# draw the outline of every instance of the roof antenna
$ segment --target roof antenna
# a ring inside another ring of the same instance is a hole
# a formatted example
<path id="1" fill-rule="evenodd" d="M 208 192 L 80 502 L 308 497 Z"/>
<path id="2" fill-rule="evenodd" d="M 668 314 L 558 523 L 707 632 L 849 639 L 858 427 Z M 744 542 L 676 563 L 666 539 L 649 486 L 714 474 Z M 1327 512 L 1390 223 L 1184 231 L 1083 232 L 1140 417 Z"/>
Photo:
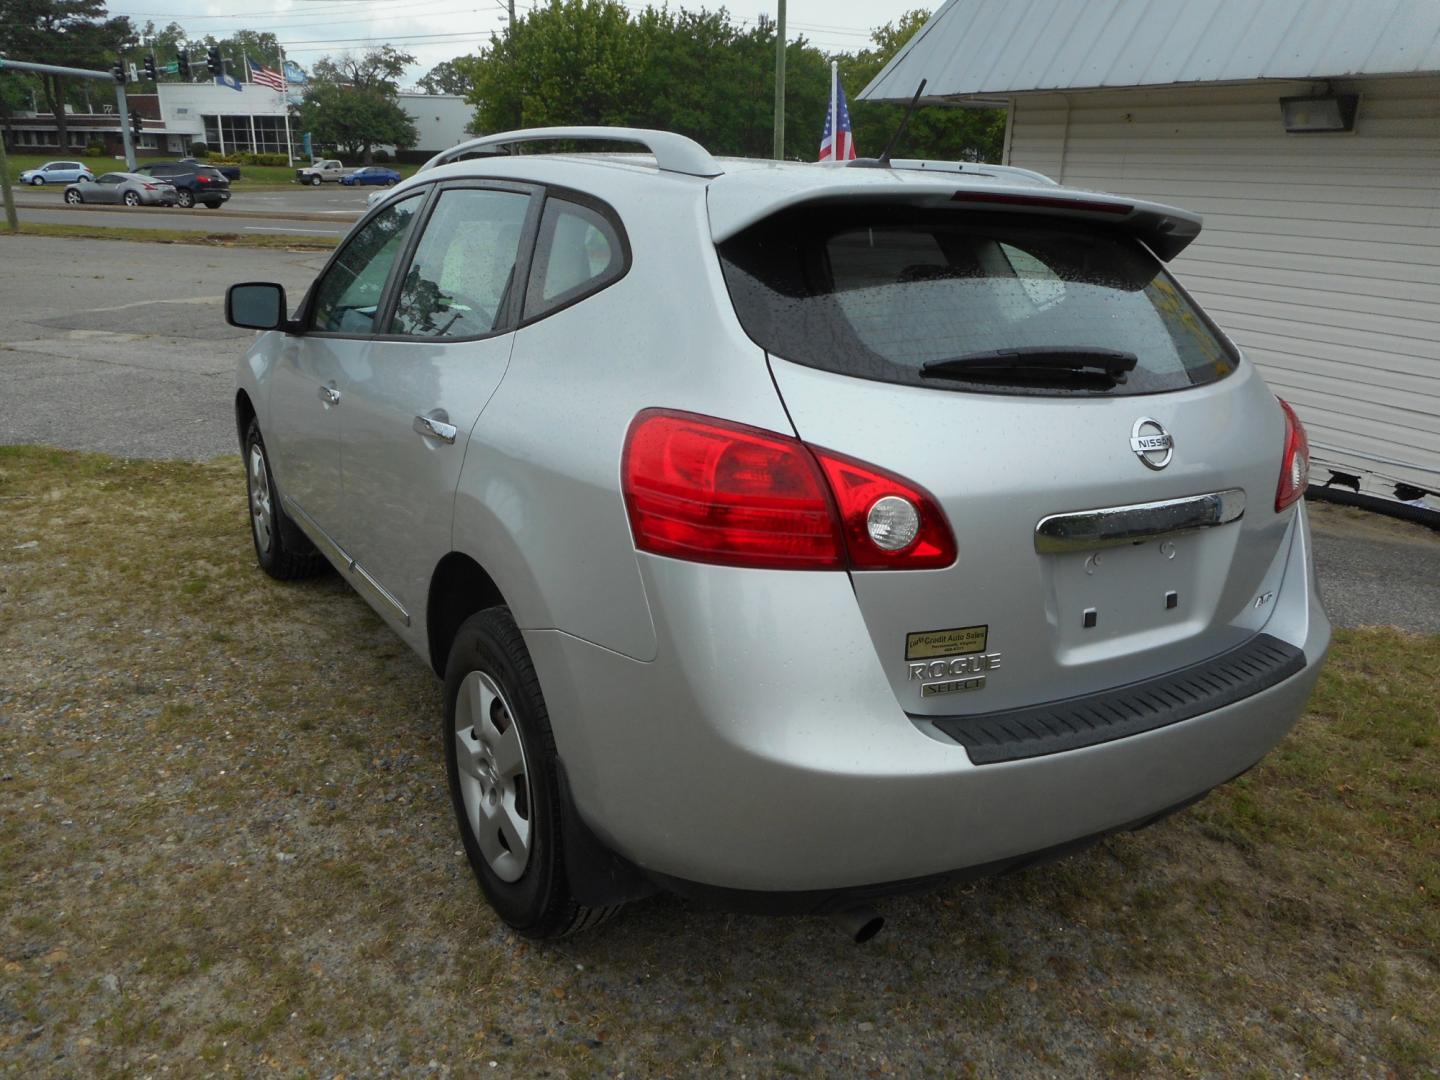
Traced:
<path id="1" fill-rule="evenodd" d="M 922 79 L 896 130 L 893 134 L 879 158 L 857 158 L 847 163 L 850 167 L 889 168 L 891 156 L 897 142 L 903 134 L 923 92 L 928 80 Z"/>

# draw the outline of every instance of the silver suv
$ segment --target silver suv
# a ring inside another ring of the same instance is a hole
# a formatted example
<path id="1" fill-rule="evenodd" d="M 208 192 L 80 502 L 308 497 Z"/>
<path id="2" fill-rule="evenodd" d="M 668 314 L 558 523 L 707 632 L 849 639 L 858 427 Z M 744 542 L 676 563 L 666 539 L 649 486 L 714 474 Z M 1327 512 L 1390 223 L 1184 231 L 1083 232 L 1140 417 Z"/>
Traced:
<path id="1" fill-rule="evenodd" d="M 852 162 L 845 167 L 718 159 L 674 133 L 618 129 L 547 129 L 490 136 L 450 150 L 368 209 L 291 314 L 278 284 L 232 286 L 226 317 L 262 333 L 239 364 L 236 409 L 259 565 L 284 580 L 333 565 L 445 682 L 443 748 L 463 844 L 489 903 L 518 932 L 548 938 L 595 924 L 624 902 L 662 888 L 732 908 L 839 914 L 860 938 L 879 928 L 868 899 L 1032 864 L 1176 810 L 1252 766 L 1294 724 L 1317 677 L 1330 634 L 1314 585 L 1306 516 L 1307 442 L 1296 417 L 1163 266 L 1199 233 L 1199 217 L 1165 205 L 1063 188 L 1024 169 L 945 162 Z M 639 143 L 648 154 L 516 153 L 537 139 Z"/>

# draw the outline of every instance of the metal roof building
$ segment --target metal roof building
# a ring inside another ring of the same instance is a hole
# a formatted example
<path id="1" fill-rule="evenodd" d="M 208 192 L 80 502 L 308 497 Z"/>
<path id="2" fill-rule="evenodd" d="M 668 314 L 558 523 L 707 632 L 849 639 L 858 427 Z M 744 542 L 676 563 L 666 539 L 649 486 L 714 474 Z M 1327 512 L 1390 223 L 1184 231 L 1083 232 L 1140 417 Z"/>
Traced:
<path id="1" fill-rule="evenodd" d="M 1066 184 L 1180 204 L 1205 215 L 1201 237 L 1174 263 L 1177 274 L 1303 417 L 1311 435 L 1314 483 L 1342 485 L 1366 496 L 1402 500 L 1440 511 L 1440 0 L 948 0 L 863 92 L 862 99 L 908 100 L 924 77 L 927 101 L 1008 107 L 1004 161 L 1048 174 Z M 1305 115 L 1313 105 L 1329 118 Z"/>
<path id="2" fill-rule="evenodd" d="M 926 99 L 1025 92 L 1246 81 L 1256 79 L 1310 79 L 1365 75 L 1398 75 L 1440 71 L 1440 4 L 1434 0 L 948 0 L 860 94 L 861 99 L 909 101 L 921 78 L 928 78 Z"/>

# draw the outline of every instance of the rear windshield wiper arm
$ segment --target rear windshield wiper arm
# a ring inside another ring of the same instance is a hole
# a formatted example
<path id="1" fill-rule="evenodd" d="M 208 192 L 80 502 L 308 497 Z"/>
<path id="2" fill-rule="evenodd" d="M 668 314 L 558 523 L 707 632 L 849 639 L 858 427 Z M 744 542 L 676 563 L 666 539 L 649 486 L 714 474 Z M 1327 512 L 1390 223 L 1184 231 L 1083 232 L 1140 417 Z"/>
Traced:
<path id="1" fill-rule="evenodd" d="M 1027 381 L 1051 373 L 1063 377 L 1067 374 L 1099 372 L 1118 382 L 1137 366 L 1138 358 L 1134 353 L 1100 348 L 1072 346 L 1020 346 L 1006 349 L 980 351 L 924 363 L 920 369 L 920 376 L 930 378 L 963 378 L 979 375 L 991 379 L 1003 376 L 1007 371 Z"/>

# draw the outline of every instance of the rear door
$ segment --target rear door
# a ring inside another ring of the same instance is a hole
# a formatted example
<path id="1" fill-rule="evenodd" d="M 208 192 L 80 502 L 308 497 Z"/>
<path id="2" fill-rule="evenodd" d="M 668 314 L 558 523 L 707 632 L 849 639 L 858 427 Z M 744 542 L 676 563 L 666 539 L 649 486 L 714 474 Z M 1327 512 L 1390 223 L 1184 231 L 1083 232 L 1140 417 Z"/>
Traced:
<path id="1" fill-rule="evenodd" d="M 454 496 L 472 429 L 507 368 L 519 309 L 518 265 L 523 265 L 540 201 L 535 187 L 517 184 L 469 181 L 447 184 L 437 192 L 422 231 L 410 245 L 392 289 L 381 333 L 364 353 L 341 361 L 346 398 L 341 426 L 345 509 L 342 541 L 368 576 L 383 589 L 381 609 L 403 633 L 423 634 L 423 614 L 431 574 L 441 557 L 450 551 Z"/>
<path id="2" fill-rule="evenodd" d="M 874 206 L 785 211 L 721 245 L 727 280 L 746 331 L 770 352 L 777 386 L 801 439 L 892 470 L 932 493 L 955 533 L 959 557 L 945 570 L 853 572 L 855 594 L 898 699 L 911 714 L 964 714 L 1056 700 L 1143 679 L 1217 654 L 1251 636 L 1268 614 L 1260 600 L 1278 585 L 1283 537 L 1294 513 L 1273 511 L 1283 436 L 1282 413 L 1261 380 L 1139 242 L 1099 226 L 1055 217 Z M 1174 531 L 1189 515 L 1214 518 L 1214 527 Z M 1102 543 L 1086 537 L 1099 524 L 1126 533 Z"/>

